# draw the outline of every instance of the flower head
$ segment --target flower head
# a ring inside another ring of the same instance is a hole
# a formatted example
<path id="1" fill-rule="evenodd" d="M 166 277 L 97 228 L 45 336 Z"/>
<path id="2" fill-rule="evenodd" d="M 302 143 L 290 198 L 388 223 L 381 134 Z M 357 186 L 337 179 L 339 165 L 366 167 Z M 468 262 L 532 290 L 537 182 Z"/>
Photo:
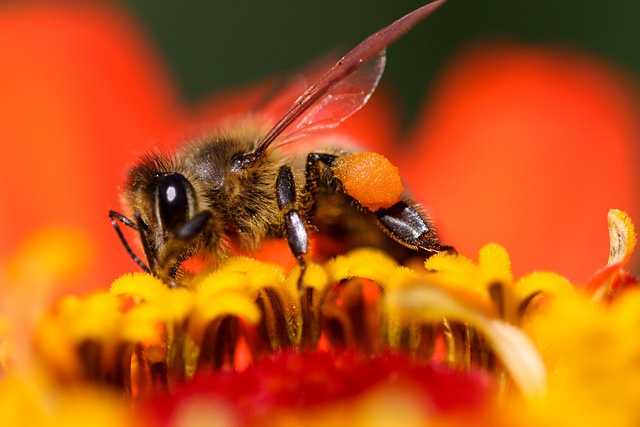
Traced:
<path id="1" fill-rule="evenodd" d="M 2 168 L 5 183 L 19 180 L 23 186 L 2 186 L 2 197 L 22 209 L 0 211 L 0 287 L 0 424 L 71 424 L 91 419 L 106 425 L 150 424 L 171 425 L 213 421 L 223 425 L 364 424 L 527 424 L 563 425 L 572 422 L 637 425 L 638 305 L 638 280 L 628 271 L 637 238 L 631 220 L 637 206 L 631 143 L 637 139 L 636 105 L 615 73 L 589 59 L 521 47 L 478 48 L 453 65 L 415 139 L 432 141 L 410 153 L 432 161 L 408 163 L 401 173 L 416 196 L 433 208 L 441 233 L 459 248 L 458 256 L 447 252 L 404 266 L 380 249 L 360 248 L 329 259 L 310 259 L 302 283 L 299 268 L 286 247 L 268 243 L 253 257 L 233 256 L 171 288 L 150 273 L 125 273 L 130 266 L 106 220 L 106 211 L 116 203 L 115 186 L 133 153 L 154 138 L 170 138 L 189 122 L 245 111 L 267 90 L 263 86 L 209 101 L 194 114 L 179 103 L 154 55 L 123 13 L 105 5 L 33 4 L 0 5 L 3 77 L 0 110 L 6 119 L 0 137 L 12 142 Z M 388 142 L 398 138 L 389 99 L 377 95 L 370 106 L 344 124 L 341 131 L 393 157 Z M 622 206 L 632 215 L 613 209 L 609 214 L 609 261 L 598 271 L 591 263 L 605 264 L 606 246 L 593 236 L 609 205 Z M 367 185 L 354 181 L 364 205 L 377 206 Z M 494 206 L 490 216 L 475 210 L 480 199 Z M 502 231 L 488 239 L 480 232 L 499 222 Z M 402 183 L 382 201 L 384 207 L 403 191 Z M 380 170 L 397 179 L 392 166 L 382 160 Z M 533 271 L 537 261 L 560 272 Z M 497 203 L 498 183 L 511 195 Z M 33 161 L 29 170 L 16 160 L 28 154 Z M 563 275 L 588 283 L 577 287 Z M 48 70 L 46 83 L 34 71 Z"/>

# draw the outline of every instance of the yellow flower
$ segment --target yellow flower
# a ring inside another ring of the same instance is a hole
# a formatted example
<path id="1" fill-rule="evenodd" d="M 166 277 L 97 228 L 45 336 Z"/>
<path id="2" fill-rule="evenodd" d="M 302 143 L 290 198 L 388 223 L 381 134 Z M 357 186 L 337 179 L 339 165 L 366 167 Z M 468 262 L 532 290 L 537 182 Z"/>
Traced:
<path id="1" fill-rule="evenodd" d="M 609 211 L 608 218 L 610 242 L 609 258 L 606 266 L 597 271 L 589 283 L 587 287 L 588 292 L 592 293 L 595 300 L 605 302 L 613 300 L 621 293 L 630 288 L 636 287 L 638 283 L 637 279 L 627 273 L 625 269 L 632 255 L 634 249 L 637 242 L 637 238 L 634 226 L 629 217 L 624 211 L 613 209 Z"/>
<path id="2" fill-rule="evenodd" d="M 54 390 L 44 387 L 36 381 L 26 381 L 13 376 L 0 381 L 0 425 L 7 426 L 35 426 L 68 427 L 84 426 L 88 424 L 98 427 L 114 427 L 140 426 L 141 419 L 137 416 L 132 414 L 129 405 L 111 390 L 103 389 L 87 386 L 59 388 Z"/>
<path id="3" fill-rule="evenodd" d="M 548 371 L 549 391 L 541 401 L 531 403 L 534 409 L 558 425 L 576 424 L 585 425 L 631 426 L 640 423 L 640 339 L 637 332 L 640 322 L 640 290 L 636 289 L 623 295 L 609 306 L 602 306 L 583 295 L 566 296 L 554 299 L 542 312 L 532 317 L 528 323 L 527 328 L 543 357 Z"/>
<path id="4" fill-rule="evenodd" d="M 574 289 L 568 280 L 558 274 L 547 272 L 534 272 L 523 277 L 514 283 L 511 271 L 511 263 L 507 251 L 498 244 L 488 244 L 480 249 L 477 264 L 463 256 L 452 257 L 444 254 L 437 254 L 427 260 L 425 264 L 426 268 L 435 272 L 433 278 L 446 287 L 451 287 L 457 291 L 466 291 L 477 298 L 477 303 L 494 316 L 518 326 L 529 305 L 534 298 L 547 294 L 555 295 L 560 294 L 573 293 Z"/>
<path id="5" fill-rule="evenodd" d="M 514 280 L 509 253 L 496 243 L 482 247 L 476 262 L 462 255 L 436 255 L 425 262 L 426 270 L 402 266 L 380 250 L 361 248 L 320 264 L 309 261 L 301 288 L 298 284 L 299 270 L 240 256 L 227 260 L 214 271 L 203 271 L 171 289 L 155 276 L 141 273 L 121 275 L 107 291 L 108 281 L 125 270 L 111 256 L 116 242 L 98 214 L 113 204 L 115 175 L 135 144 L 146 144 L 149 135 L 172 135 L 192 116 L 174 99 L 141 42 L 117 14 L 98 5 L 76 10 L 41 5 L 7 9 L 1 33 L 26 43 L 7 43 L 6 88 L 7 139 L 20 154 L 29 155 L 31 168 L 11 160 L 1 170 L 18 185 L 7 185 L 4 200 L 21 209 L 8 209 L 1 239 L 9 249 L 28 231 L 49 223 L 68 221 L 98 236 L 96 248 L 71 229 L 49 229 L 32 235 L 0 265 L 0 425 L 139 425 L 145 423 L 164 425 L 259 425 L 396 424 L 401 425 L 552 424 L 638 425 L 640 341 L 634 333 L 640 321 L 638 280 L 624 271 L 637 241 L 630 218 L 622 211 L 609 212 L 610 258 L 584 289 L 576 288 L 559 274 L 537 271 Z M 619 199 L 632 204 L 628 141 L 634 141 L 635 126 L 617 125 L 616 115 L 633 116 L 622 96 L 625 88 L 587 71 L 567 93 L 562 83 L 583 72 L 581 63 L 556 61 L 539 51 L 516 55 L 487 67 L 483 50 L 479 67 L 469 67 L 474 77 L 496 77 L 494 88 L 506 94 L 499 70 L 507 69 L 532 93 L 547 85 L 528 84 L 551 65 L 564 76 L 550 85 L 563 102 L 534 97 L 534 109 L 526 102 L 513 111 L 537 111 L 547 124 L 565 116 L 579 132 L 560 132 L 556 139 L 521 130 L 540 127 L 537 118 L 511 136 L 525 138 L 520 145 L 501 135 L 494 167 L 470 168 L 466 159 L 477 164 L 479 156 L 438 156 L 424 155 L 423 159 L 443 158 L 425 171 L 424 164 L 406 156 L 416 194 L 442 207 L 452 200 L 450 187 L 431 177 L 465 177 L 484 190 L 504 181 L 514 195 L 524 194 L 517 183 L 496 179 L 493 171 L 539 164 L 529 156 L 512 156 L 514 145 L 547 158 L 547 147 L 560 148 L 559 171 L 535 177 L 554 183 L 570 169 L 574 187 L 590 190 L 572 192 L 576 201 L 588 193 L 599 207 Z M 521 208 L 521 213 L 470 220 L 467 209 L 449 209 L 446 216 L 470 227 L 451 230 L 465 237 L 458 248 L 471 247 L 477 222 L 532 219 L 543 229 L 564 224 L 558 232 L 586 229 L 583 242 L 591 241 L 591 210 L 576 202 L 560 222 L 555 210 L 568 193 L 540 191 L 542 212 L 507 196 L 505 204 Z M 467 83 L 444 109 L 440 119 L 423 121 L 432 145 L 415 149 L 437 155 L 442 147 L 477 148 L 478 129 L 505 131 L 490 120 L 474 120 L 483 126 L 460 126 L 456 108 L 477 116 L 478 108 L 468 108 L 468 99 L 484 100 L 485 86 Z M 391 115 L 383 109 L 360 120 L 359 141 L 394 141 L 392 124 L 376 117 Z M 553 259 L 574 244 L 572 273 L 596 253 L 566 238 L 561 246 L 545 247 Z M 83 289 L 101 289 L 91 294 L 77 294 L 70 285 L 96 259 L 100 261 Z M 513 257 L 529 252 L 533 235 L 511 233 Z M 43 85 L 24 69 L 39 69 L 33 64 L 49 64 L 56 70 Z M 604 150 L 582 150 L 588 161 L 574 164 L 576 140 Z M 402 185 L 397 186 L 380 204 L 386 207 L 402 195 Z M 530 74 L 517 72 L 523 58 L 538 68 Z M 381 201 L 358 196 L 361 205 L 374 209 Z M 605 90 L 576 100 L 592 84 Z M 225 100 L 225 113 L 235 111 L 235 100 Z M 600 107 L 583 113 L 584 99 Z M 491 171 L 481 181 L 472 169 Z M 580 126 L 591 116 L 598 118 L 591 127 Z M 487 119 L 501 108 L 482 109 Z M 600 171 L 595 180 L 586 164 Z M 563 115 L 547 115 L 550 105 Z M 514 222 L 504 232 L 521 227 Z"/>
<path id="6" fill-rule="evenodd" d="M 419 423 L 435 415 L 424 408 L 424 380 L 431 386 L 443 379 L 428 369 L 447 366 L 458 374 L 446 373 L 446 389 L 427 393 L 441 422 L 458 422 L 438 405 L 462 404 L 445 396 L 447 388 L 476 390 L 469 410 L 486 420 L 516 421 L 524 414 L 530 423 L 565 424 L 580 419 L 582 424 L 631 426 L 639 421 L 640 341 L 633 337 L 640 322 L 640 288 L 624 269 L 636 242 L 632 221 L 622 211 L 610 211 L 611 252 L 609 261 L 583 292 L 555 273 L 535 272 L 514 281 L 507 251 L 495 243 L 481 248 L 476 262 L 462 255 L 435 255 L 425 262 L 425 271 L 401 266 L 379 250 L 361 248 L 321 264 L 309 263 L 301 291 L 297 286 L 298 266 L 289 271 L 278 265 L 241 257 L 229 258 L 218 270 L 202 272 L 175 289 L 146 273 L 124 274 L 105 292 L 55 298 L 41 286 L 75 268 L 40 268 L 43 280 L 23 280 L 24 274 L 5 275 L 5 292 L 22 306 L 2 305 L 0 332 L 3 371 L 0 380 L 0 395 L 8 396 L 0 413 L 8 423 L 77 423 L 68 406 L 73 399 L 81 402 L 83 411 L 106 411 L 114 418 L 104 418 L 105 423 L 133 422 L 126 403 L 132 400 L 142 409 L 135 416 L 149 417 L 146 411 L 166 411 L 169 417 L 213 416 L 196 400 L 197 390 L 226 390 L 216 405 L 231 424 L 251 425 L 259 420 L 284 425 L 300 422 L 315 411 L 308 406 L 317 398 L 325 404 L 313 417 L 318 424 L 344 419 L 367 424 L 373 407 L 394 407 L 403 402 L 406 423 Z M 59 265 L 50 246 L 74 244 L 73 234 L 45 233 L 38 236 L 12 260 L 12 266 Z M 274 402 L 261 417 L 247 407 L 266 391 Z M 315 390 L 299 409 L 284 410 L 290 396 L 305 396 L 308 386 Z M 33 310 L 16 315 L 15 307 L 25 307 L 30 295 L 33 302 L 46 295 Z M 387 382 L 403 377 L 401 387 Z M 55 404 L 50 409 L 47 396 L 55 396 Z M 237 371 L 232 380 L 220 373 Z M 126 399 L 113 398 L 114 391 Z"/>

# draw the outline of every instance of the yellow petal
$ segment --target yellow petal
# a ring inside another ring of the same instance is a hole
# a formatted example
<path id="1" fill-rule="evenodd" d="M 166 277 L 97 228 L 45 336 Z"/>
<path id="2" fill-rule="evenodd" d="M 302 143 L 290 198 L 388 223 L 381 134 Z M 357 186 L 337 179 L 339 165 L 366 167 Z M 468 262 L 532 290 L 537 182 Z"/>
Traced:
<path id="1" fill-rule="evenodd" d="M 460 254 L 453 256 L 449 254 L 441 253 L 434 255 L 425 261 L 425 268 L 430 271 L 433 271 L 437 281 L 447 287 L 452 288 L 465 289 L 486 297 L 486 288 L 485 284 L 479 281 L 479 270 L 477 265 L 470 259 Z"/>
<path id="2" fill-rule="evenodd" d="M 104 341 L 114 340 L 119 337 L 119 333 L 121 324 L 121 316 L 118 303 L 114 296 L 103 293 L 99 293 L 87 297 L 81 300 L 73 298 L 67 298 L 61 305 L 61 316 L 68 321 L 68 328 L 71 338 L 76 342 L 81 342 L 85 340 Z"/>
<path id="3" fill-rule="evenodd" d="M 446 253 L 438 253 L 427 259 L 425 263 L 425 268 L 428 270 L 432 270 L 441 273 L 450 273 L 452 276 L 458 279 L 451 282 L 468 282 L 470 278 L 474 277 L 477 273 L 477 267 L 471 259 L 459 254 L 453 255 Z"/>
<path id="4" fill-rule="evenodd" d="M 627 328 L 631 331 L 637 331 L 633 336 L 636 341 L 640 342 L 640 336 L 636 333 L 640 327 L 640 290 L 634 289 L 626 293 L 620 298 L 614 301 L 611 308 L 614 317 L 613 320 L 615 326 Z"/>
<path id="5" fill-rule="evenodd" d="M 397 266 L 397 262 L 381 251 L 367 248 L 354 250 L 343 256 L 339 256 L 328 262 L 325 267 L 329 275 L 331 282 L 336 283 L 349 278 L 358 277 L 369 279 L 381 283 L 387 282 L 389 275 Z"/>
<path id="6" fill-rule="evenodd" d="M 0 425 L 7 426 L 34 426 L 49 425 L 50 421 L 50 417 L 46 412 L 42 400 L 41 391 L 31 383 L 25 383 L 16 377 L 12 376 L 0 381 Z"/>
<path id="7" fill-rule="evenodd" d="M 110 289 L 110 293 L 115 296 L 131 296 L 139 301 L 160 302 L 166 300 L 169 289 L 162 281 L 155 276 L 145 273 L 128 273 L 120 277 L 113 282 Z"/>
<path id="8" fill-rule="evenodd" d="M 225 292 L 228 290 L 240 290 L 247 294 L 250 298 L 255 299 L 260 289 L 267 287 L 279 288 L 285 279 L 284 270 L 278 265 L 265 263 L 246 257 L 233 257 L 226 261 L 222 267 L 216 271 L 207 275 L 196 283 L 196 288 L 199 298 L 207 299 L 220 292 Z"/>
<path id="9" fill-rule="evenodd" d="M 491 243 L 482 247 L 479 252 L 478 259 L 478 265 L 481 276 L 481 281 L 488 285 L 495 283 L 501 283 L 507 285 L 512 284 L 511 262 L 508 254 L 505 248 L 495 243 Z"/>
<path id="10" fill-rule="evenodd" d="M 11 376 L 0 383 L 0 426 L 26 426 L 77 427 L 89 425 L 99 427 L 107 427 L 118 426 L 123 427 L 140 425 L 140 420 L 132 414 L 130 406 L 121 396 L 106 390 L 89 387 L 68 387 L 61 389 L 46 389 L 33 381 L 25 381 Z"/>
<path id="11" fill-rule="evenodd" d="M 55 408 L 54 422 L 48 425 L 63 427 L 82 427 L 87 425 L 89 420 L 92 427 L 117 427 L 137 426 L 141 425 L 141 421 L 131 410 L 130 405 L 119 395 L 108 390 L 85 387 L 66 390 L 57 397 Z"/>
<path id="12" fill-rule="evenodd" d="M 388 311 L 398 316 L 403 316 L 414 321 L 420 320 L 426 323 L 440 321 L 442 317 L 471 325 L 484 334 L 492 349 L 510 373 L 511 377 L 524 395 L 528 397 L 538 397 L 543 395 L 546 389 L 546 370 L 538 351 L 523 331 L 510 325 L 505 322 L 488 317 L 468 306 L 444 290 L 427 284 L 416 284 L 416 286 L 408 287 L 390 292 L 387 296 L 386 303 Z"/>
<path id="13" fill-rule="evenodd" d="M 196 291 L 201 297 L 206 298 L 219 292 L 223 292 L 230 289 L 235 290 L 242 290 L 249 294 L 256 294 L 257 290 L 251 289 L 250 283 L 246 273 L 224 268 L 207 275 L 203 279 L 198 281 L 196 285 Z"/>
<path id="14" fill-rule="evenodd" d="M 413 270 L 403 266 L 397 266 L 390 271 L 386 282 L 380 284 L 386 289 L 392 289 L 405 286 L 409 283 L 412 283 L 424 277 L 425 276 L 418 273 Z"/>
<path id="15" fill-rule="evenodd" d="M 165 321 L 166 315 L 163 309 L 158 304 L 141 304 L 132 308 L 123 315 L 122 328 L 120 334 L 123 341 L 138 343 L 157 342 L 162 337 L 158 325 Z"/>
<path id="16" fill-rule="evenodd" d="M 608 214 L 608 221 L 610 241 L 610 249 L 608 262 L 606 266 L 597 271 L 591 279 L 587 287 L 588 292 L 591 294 L 593 299 L 600 302 L 614 299 L 620 290 L 616 289 L 615 282 L 625 275 L 622 270 L 629 260 L 635 247 L 637 239 L 634 227 L 629 217 L 625 212 L 615 209 L 611 209 Z"/>
<path id="17" fill-rule="evenodd" d="M 322 291 L 330 284 L 328 275 L 325 269 L 318 265 L 310 262 L 307 266 L 303 280 L 303 287 L 307 288 L 311 288 L 315 289 L 320 292 Z"/>
<path id="18" fill-rule="evenodd" d="M 640 416 L 638 408 L 638 397 L 640 393 L 640 341 L 637 332 L 640 321 L 640 290 L 625 292 L 611 306 L 601 305 L 583 295 L 577 294 L 556 297 L 537 315 L 530 318 L 526 326 L 529 333 L 537 344 L 548 367 L 549 377 L 549 392 L 542 404 L 558 411 L 570 409 L 575 414 L 580 414 L 585 419 L 601 425 L 635 425 Z"/>
<path id="19" fill-rule="evenodd" d="M 615 209 L 611 209 L 608 214 L 608 219 L 610 242 L 610 249 L 608 265 L 619 263 L 626 264 L 631 256 L 637 242 L 637 238 L 633 224 L 629 216 L 623 211 Z"/>
<path id="20" fill-rule="evenodd" d="M 521 301 L 532 295 L 546 293 L 544 294 L 559 295 L 572 294 L 576 292 L 576 288 L 564 277 L 555 273 L 539 271 L 528 274 L 517 281 L 515 285 L 514 284 L 517 297 Z"/>
<path id="21" fill-rule="evenodd" d="M 196 302 L 196 297 L 194 293 L 185 288 L 168 289 L 170 291 L 166 294 L 167 298 L 162 302 L 158 303 L 158 306 L 162 308 L 165 315 L 165 319 L 168 321 L 181 322 L 187 318 L 194 309 Z"/>
<path id="22" fill-rule="evenodd" d="M 241 257 L 234 257 L 227 261 L 221 269 L 227 271 L 239 272 L 247 276 L 248 282 L 252 289 L 260 289 L 269 286 L 273 286 L 283 281 L 285 276 L 284 271 L 281 267 L 275 264 L 261 262 L 251 258 Z"/>
<path id="23" fill-rule="evenodd" d="M 218 293 L 207 299 L 200 299 L 198 302 L 198 313 L 205 322 L 210 321 L 218 317 L 229 315 L 235 316 L 245 320 L 251 324 L 258 324 L 261 314 L 255 301 L 240 291 L 228 290 L 227 291 Z"/>

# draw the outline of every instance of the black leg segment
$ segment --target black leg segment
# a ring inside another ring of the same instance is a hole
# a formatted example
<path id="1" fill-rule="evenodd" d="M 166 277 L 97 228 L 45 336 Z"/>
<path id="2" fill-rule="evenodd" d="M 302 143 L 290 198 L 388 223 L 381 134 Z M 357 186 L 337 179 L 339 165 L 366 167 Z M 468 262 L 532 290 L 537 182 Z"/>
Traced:
<path id="1" fill-rule="evenodd" d="M 430 233 L 431 229 L 419 213 L 412 207 L 401 201 L 386 209 L 381 209 L 375 212 L 375 215 L 382 225 L 391 232 L 393 236 L 404 243 L 417 249 L 423 241 Z"/>
<path id="2" fill-rule="evenodd" d="M 397 241 L 406 246 L 415 250 L 423 250 L 430 253 L 441 252 L 452 252 L 453 248 L 441 245 L 435 231 L 422 213 L 415 207 L 404 201 L 401 201 L 388 208 L 379 210 L 374 213 L 381 226 Z"/>
<path id="3" fill-rule="evenodd" d="M 296 188 L 291 168 L 287 166 L 283 166 L 279 168 L 276 184 L 276 195 L 279 209 L 283 213 L 285 232 L 285 237 L 292 252 L 298 261 L 301 271 L 298 284 L 301 288 L 303 274 L 306 268 L 306 262 L 303 256 L 307 253 L 308 247 L 308 237 L 304 222 L 296 207 Z"/>
<path id="4" fill-rule="evenodd" d="M 125 216 L 115 211 L 111 210 L 110 209 L 109 214 L 112 224 L 122 243 L 130 257 L 135 261 L 137 265 L 146 272 L 151 274 L 151 269 L 136 255 L 128 243 L 118 224 L 118 221 L 127 226 L 135 230 L 139 230 L 135 223 Z"/>
<path id="5" fill-rule="evenodd" d="M 293 254 L 298 258 L 303 255 L 306 254 L 308 245 L 307 234 L 304 224 L 298 212 L 294 210 L 292 210 L 284 214 L 286 238 Z"/>

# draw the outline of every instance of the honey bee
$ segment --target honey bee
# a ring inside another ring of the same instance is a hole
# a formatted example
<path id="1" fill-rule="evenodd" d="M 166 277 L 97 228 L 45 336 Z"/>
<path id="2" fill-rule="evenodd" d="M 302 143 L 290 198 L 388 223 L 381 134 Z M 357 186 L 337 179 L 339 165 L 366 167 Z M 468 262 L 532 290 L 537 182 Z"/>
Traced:
<path id="1" fill-rule="evenodd" d="M 224 259 L 233 244 L 251 252 L 267 238 L 284 238 L 300 267 L 299 286 L 301 286 L 309 248 L 309 234 L 319 237 L 335 238 L 342 243 L 341 251 L 364 245 L 380 247 L 401 261 L 417 253 L 427 255 L 452 249 L 441 244 L 430 219 L 421 208 L 405 194 L 400 201 L 387 208 L 372 210 L 356 201 L 333 173 L 333 167 L 348 151 L 336 147 L 308 152 L 295 160 L 280 148 L 285 145 L 334 128 L 364 106 L 376 88 L 383 72 L 386 59 L 386 48 L 442 4 L 445 0 L 438 0 L 415 10 L 369 37 L 348 53 L 303 92 L 271 127 L 267 127 L 256 119 L 249 117 L 188 142 L 173 155 L 152 153 L 145 156 L 129 171 L 122 195 L 123 202 L 133 219 L 114 211 L 109 213 L 113 225 L 128 253 L 142 269 L 159 277 L 171 286 L 177 284 L 184 273 L 181 265 L 196 255 L 204 255 L 216 261 Z M 139 235 L 147 263 L 134 253 L 119 227 L 119 222 L 135 230 Z"/>

